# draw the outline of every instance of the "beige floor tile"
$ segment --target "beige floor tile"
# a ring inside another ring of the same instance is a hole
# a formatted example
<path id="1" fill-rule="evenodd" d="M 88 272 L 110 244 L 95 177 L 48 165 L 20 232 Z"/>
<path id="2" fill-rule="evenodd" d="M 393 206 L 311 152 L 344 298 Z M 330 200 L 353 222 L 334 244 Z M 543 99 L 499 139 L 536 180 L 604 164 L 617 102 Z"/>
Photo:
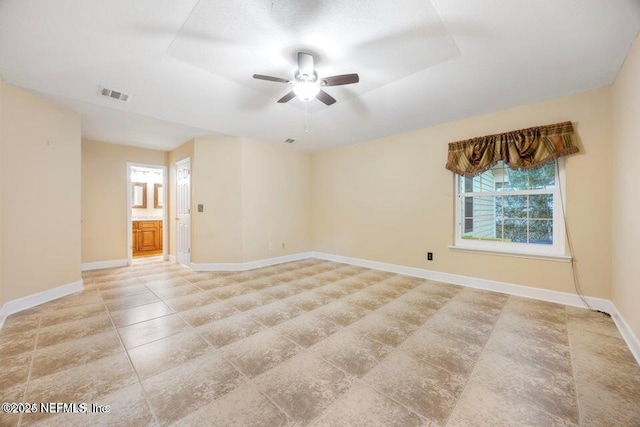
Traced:
<path id="1" fill-rule="evenodd" d="M 474 383 L 467 385 L 447 424 L 448 427 L 466 427 L 470 426 L 483 427 L 510 427 L 514 426 L 523 427 L 555 426 L 560 427 L 573 427 L 578 425 L 554 416 L 527 404 L 513 399 L 507 394 L 496 394 L 478 384 Z"/>
<path id="2" fill-rule="evenodd" d="M 160 302 L 160 299 L 150 291 L 127 297 L 121 298 L 105 301 L 105 304 L 110 312 L 123 310 L 156 302 Z"/>
<path id="3" fill-rule="evenodd" d="M 40 313 L 27 313 L 23 312 L 13 314 L 7 317 L 0 331 L 0 338 L 5 335 L 8 335 L 33 331 L 38 328 L 41 316 Z"/>
<path id="4" fill-rule="evenodd" d="M 341 327 L 327 320 L 315 316 L 311 314 L 304 314 L 275 327 L 275 331 L 280 334 L 285 336 L 291 340 L 304 347 L 308 347 L 324 339 L 338 331 Z"/>
<path id="5" fill-rule="evenodd" d="M 637 399 L 631 399 L 627 396 L 611 391 L 597 383 L 577 380 L 576 384 L 577 392 L 580 408 L 581 425 L 587 426 L 602 427 L 616 426 L 617 427 L 636 427 L 640 425 L 640 406 Z"/>
<path id="6" fill-rule="evenodd" d="M 23 383 L 27 381 L 27 379 L 32 358 L 32 351 L 26 351 L 28 352 L 21 353 L 0 359 L 0 390 L 6 390 L 14 386 L 14 385 Z"/>
<path id="7" fill-rule="evenodd" d="M 478 323 L 464 319 L 461 319 L 446 313 L 438 312 L 428 319 L 422 327 L 423 328 L 442 336 L 477 345 L 484 345 L 488 339 L 494 327 L 492 324 L 482 323 Z"/>
<path id="8" fill-rule="evenodd" d="M 9 316 L 0 332 L 0 397 L 5 401 L 85 401 L 112 405 L 116 410 L 107 415 L 23 417 L 23 426 L 42 420 L 43 425 L 186 425 L 308 425 L 481 425 L 549 425 L 572 426 L 579 421 L 583 426 L 640 426 L 640 368 L 609 317 L 581 309 L 321 260 L 309 259 L 242 272 L 195 272 L 157 257 L 134 259 L 133 266 L 83 273 L 86 290 Z M 19 417 L 0 413 L 0 425 L 17 425 Z M 123 350 L 121 339 L 128 343 L 129 350 Z"/>
<path id="9" fill-rule="evenodd" d="M 452 297 L 439 294 L 432 294 L 424 293 L 417 288 L 397 298 L 395 302 L 404 302 L 418 309 L 429 310 L 439 310 L 449 302 Z"/>
<path id="10" fill-rule="evenodd" d="M 251 318 L 245 313 L 240 313 L 220 320 L 206 324 L 197 328 L 197 332 L 213 346 L 217 348 L 223 347 L 252 335 L 266 328 Z"/>
<path id="11" fill-rule="evenodd" d="M 405 427 L 426 425 L 426 421 L 396 402 L 382 395 L 366 385 L 358 384 L 336 401 L 309 425 L 317 427 L 326 426 L 377 427 Z"/>
<path id="12" fill-rule="evenodd" d="M 15 385 L 10 388 L 4 388 L 0 387 L 0 396 L 1 402 L 15 403 L 24 402 L 24 392 L 26 388 L 26 383 L 21 383 Z M 8 412 L 0 411 L 0 426 L 18 426 L 20 418 L 17 408 L 12 408 L 13 412 Z"/>
<path id="13" fill-rule="evenodd" d="M 84 337 L 86 337 L 111 330 L 113 330 L 113 325 L 109 316 L 106 313 L 79 320 L 75 320 L 70 322 L 61 323 L 41 328 L 38 332 L 38 338 L 37 345 L 39 349 L 50 345 L 54 345 Z"/>
<path id="14" fill-rule="evenodd" d="M 137 379 L 128 359 L 123 351 L 100 359 L 96 361 L 82 365 L 30 381 L 26 395 L 26 401 L 33 402 L 97 402 L 100 397 L 135 383 Z M 29 424 L 41 419 L 47 418 L 46 414 L 35 414 L 25 422 Z"/>
<path id="15" fill-rule="evenodd" d="M 205 292 L 191 284 L 186 282 L 179 286 L 171 286 L 171 287 L 152 289 L 153 293 L 157 295 L 160 298 L 164 300 L 176 298 L 189 295 L 192 295 Z"/>
<path id="16" fill-rule="evenodd" d="M 613 365 L 621 363 L 635 365 L 637 365 L 637 362 L 623 339 L 590 331 L 589 330 L 577 328 L 570 331 L 569 336 L 572 352 L 576 358 L 590 358 L 595 357 L 607 360 Z"/>
<path id="17" fill-rule="evenodd" d="M 268 295 L 262 294 L 258 292 L 252 292 L 250 293 L 230 298 L 224 301 L 229 305 L 239 311 L 246 311 L 254 309 L 268 304 L 274 300 L 274 298 Z"/>
<path id="18" fill-rule="evenodd" d="M 220 320 L 238 313 L 235 309 L 223 302 L 215 302 L 201 307 L 191 309 L 181 312 L 180 315 L 183 319 L 193 327 L 196 327 Z"/>
<path id="19" fill-rule="evenodd" d="M 36 339 L 36 330 L 29 330 L 31 331 L 4 335 L 0 335 L 0 359 L 3 359 L 18 355 L 22 353 L 33 351 Z"/>
<path id="20" fill-rule="evenodd" d="M 501 330 L 496 330 L 491 336 L 485 347 L 488 350 L 504 355 L 524 364 L 528 364 L 564 373 L 572 376 L 571 355 L 570 350 L 568 345 L 556 343 L 551 343 L 547 341 L 524 337 L 513 333 Z"/>
<path id="21" fill-rule="evenodd" d="M 247 377 L 252 378 L 291 358 L 300 352 L 301 348 L 291 341 L 277 334 L 272 330 L 265 330 L 223 348 L 221 352 L 222 356 Z"/>
<path id="22" fill-rule="evenodd" d="M 142 345 L 173 335 L 185 330 L 190 327 L 176 314 L 169 315 L 119 328 L 118 332 L 126 349 L 130 349 Z"/>
<path id="23" fill-rule="evenodd" d="M 173 313 L 174 311 L 163 302 L 160 301 L 152 303 L 122 310 L 111 312 L 112 319 L 116 327 L 122 327 L 168 315 Z"/>
<path id="24" fill-rule="evenodd" d="M 212 293 L 204 291 L 205 292 L 200 292 L 177 297 L 166 300 L 166 304 L 175 310 L 179 312 L 188 310 L 210 304 L 219 301 Z"/>
<path id="25" fill-rule="evenodd" d="M 329 362 L 352 375 L 358 377 L 362 377 L 385 358 L 393 349 L 393 347 L 373 340 L 349 330 L 343 330 L 330 337 L 312 346 L 309 350 L 317 355 L 324 360 Z"/>
<path id="26" fill-rule="evenodd" d="M 275 427 L 291 425 L 291 420 L 258 390 L 256 386 L 249 382 L 245 382 L 232 391 L 181 419 L 176 422 L 175 426 L 217 426 L 224 427 L 266 426 Z"/>
<path id="27" fill-rule="evenodd" d="M 303 425 L 311 421 L 335 400 L 347 391 L 354 384 L 354 379 L 343 372 L 335 368 L 308 352 L 304 352 L 270 370 L 254 379 L 260 390 L 273 401 L 298 423 Z"/>
<path id="28" fill-rule="evenodd" d="M 286 299 L 287 302 L 305 311 L 309 311 L 331 302 L 334 299 L 326 295 L 323 295 L 313 290 L 294 296 Z"/>
<path id="29" fill-rule="evenodd" d="M 336 324 L 343 326 L 347 326 L 364 317 L 371 312 L 364 308 L 349 304 L 343 300 L 339 300 L 330 303 L 311 312 L 314 315 L 326 319 Z"/>
<path id="30" fill-rule="evenodd" d="M 401 403 L 427 419 L 440 425 L 444 425 L 465 385 L 467 379 L 460 375 L 453 374 L 417 358 L 397 352 L 392 354 L 364 377 L 365 381 L 377 390 Z"/>
<path id="31" fill-rule="evenodd" d="M 130 358 L 139 378 L 142 380 L 158 374 L 202 355 L 213 350 L 203 338 L 199 337 L 194 331 L 188 330 L 183 332 L 140 346 L 134 348 L 128 351 Z"/>
<path id="32" fill-rule="evenodd" d="M 304 311 L 294 305 L 284 301 L 277 301 L 252 310 L 248 312 L 249 316 L 266 326 L 271 327 L 277 325 L 304 313 Z"/>
<path id="33" fill-rule="evenodd" d="M 101 293 L 103 300 L 107 301 L 115 299 L 123 298 L 149 292 L 149 289 L 140 282 L 136 283 L 132 283 L 125 286 L 121 286 L 109 289 L 101 289 Z"/>
<path id="34" fill-rule="evenodd" d="M 379 313 L 373 313 L 347 327 L 347 329 L 382 343 L 396 347 L 419 328 L 414 324 L 407 323 L 388 318 Z"/>
<path id="35" fill-rule="evenodd" d="M 62 309 L 44 313 L 41 317 L 41 321 L 40 326 L 41 328 L 70 321 L 79 320 L 102 314 L 106 314 L 106 309 L 103 302 L 101 300 L 100 302 Z"/>
<path id="36" fill-rule="evenodd" d="M 567 316 L 563 306 L 555 304 L 524 298 L 512 296 L 505 305 L 503 309 L 504 313 L 516 314 L 521 317 L 535 321 L 539 321 L 563 325 L 567 323 Z"/>
<path id="37" fill-rule="evenodd" d="M 101 359 L 124 350 L 116 333 L 113 329 L 107 331 L 81 338 L 69 340 L 62 343 L 43 347 L 38 346 L 33 357 L 33 366 L 31 370 L 31 380 L 44 376 L 49 375 L 74 367 Z"/>
<path id="38" fill-rule="evenodd" d="M 160 374 L 141 382 L 153 410 L 161 425 L 168 425 L 201 408 L 234 389 L 245 380 L 238 371 L 215 352 L 208 352 L 201 356 L 186 362 Z"/>
<path id="39" fill-rule="evenodd" d="M 517 400 L 534 406 L 544 411 L 574 423 L 578 423 L 578 412 L 574 381 L 573 377 L 563 373 L 551 371 L 547 369 L 525 364 L 499 354 L 485 350 L 478 361 L 472 376 L 472 380 L 495 393 L 501 395 L 508 395 Z"/>
<path id="40" fill-rule="evenodd" d="M 458 295 L 450 300 L 447 304 L 440 309 L 440 313 L 445 313 L 459 319 L 464 319 L 474 323 L 483 323 L 493 325 L 497 322 L 501 313 L 501 309 L 487 306 L 479 306 L 472 302 L 460 299 Z"/>
<path id="41" fill-rule="evenodd" d="M 62 414 L 53 416 L 38 424 L 38 427 L 51 426 L 51 427 L 64 426 L 76 427 L 91 426 L 102 426 L 106 427 L 111 426 L 153 426 L 157 425 L 146 401 L 140 384 L 136 383 L 98 398 L 93 402 L 88 402 L 88 413 L 84 414 Z M 104 407 L 108 405 L 110 409 L 109 412 L 91 412 L 92 404 Z"/>
<path id="42" fill-rule="evenodd" d="M 579 350 L 573 352 L 573 364 L 576 383 L 586 383 L 595 384 L 599 387 L 628 400 L 640 403 L 640 366 L 636 363 L 618 363 L 611 359 L 595 355 L 589 352 L 584 352 Z"/>
<path id="43" fill-rule="evenodd" d="M 470 374 L 482 350 L 482 346 L 475 344 L 449 338 L 432 332 L 427 329 L 419 329 L 398 347 L 398 351 L 423 360 L 450 372 L 466 376 Z"/>
<path id="44" fill-rule="evenodd" d="M 418 326 L 420 326 L 425 323 L 427 319 L 431 317 L 436 311 L 435 309 L 429 309 L 419 308 L 410 304 L 405 301 L 394 301 L 377 310 L 376 313 L 380 314 L 390 319 L 412 324 Z"/>
<path id="45" fill-rule="evenodd" d="M 566 324 L 548 322 L 529 318 L 521 316 L 516 312 L 507 312 L 503 311 L 495 327 L 496 330 L 502 330 L 510 332 L 520 336 L 548 341 L 548 342 L 568 345 L 568 329 Z"/>
<path id="46" fill-rule="evenodd" d="M 567 322 L 570 329 L 583 329 L 618 338 L 622 338 L 616 326 L 611 317 L 605 314 L 581 308 L 571 307 L 567 307 Z"/>
<path id="47" fill-rule="evenodd" d="M 100 294 L 97 290 L 85 290 L 49 302 L 36 307 L 40 311 L 43 313 L 74 307 L 78 307 L 87 304 L 94 304 L 102 301 Z"/>
<path id="48" fill-rule="evenodd" d="M 366 292 L 366 290 L 362 290 L 348 296 L 341 300 L 345 302 L 350 305 L 369 310 L 376 310 L 394 299 L 390 297 L 371 294 Z"/>

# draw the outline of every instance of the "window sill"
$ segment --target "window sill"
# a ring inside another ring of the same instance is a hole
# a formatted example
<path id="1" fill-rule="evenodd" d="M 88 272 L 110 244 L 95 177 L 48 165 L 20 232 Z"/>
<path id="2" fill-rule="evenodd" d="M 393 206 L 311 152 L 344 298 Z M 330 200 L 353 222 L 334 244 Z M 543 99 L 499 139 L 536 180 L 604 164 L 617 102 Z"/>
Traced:
<path id="1" fill-rule="evenodd" d="M 459 252 L 468 252 L 475 253 L 477 252 L 492 255 L 504 256 L 520 258 L 537 259 L 559 262 L 565 262 L 567 263 L 572 261 L 572 256 L 549 254 L 506 251 L 501 251 L 494 249 L 489 249 L 465 246 L 452 246 L 447 247 L 451 250 Z"/>

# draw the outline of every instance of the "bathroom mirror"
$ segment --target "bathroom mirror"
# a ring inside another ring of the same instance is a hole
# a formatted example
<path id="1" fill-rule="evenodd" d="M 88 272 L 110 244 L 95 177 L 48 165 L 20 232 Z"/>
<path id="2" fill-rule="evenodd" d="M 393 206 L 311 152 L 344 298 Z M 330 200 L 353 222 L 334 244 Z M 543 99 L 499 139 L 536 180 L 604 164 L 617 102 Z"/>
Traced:
<path id="1" fill-rule="evenodd" d="M 157 208 L 162 208 L 164 204 L 164 194 L 163 185 L 161 184 L 156 183 L 155 185 L 154 183 L 154 208 L 159 209 Z"/>
<path id="2" fill-rule="evenodd" d="M 146 183 L 134 182 L 132 185 L 132 208 L 147 208 L 147 188 Z"/>

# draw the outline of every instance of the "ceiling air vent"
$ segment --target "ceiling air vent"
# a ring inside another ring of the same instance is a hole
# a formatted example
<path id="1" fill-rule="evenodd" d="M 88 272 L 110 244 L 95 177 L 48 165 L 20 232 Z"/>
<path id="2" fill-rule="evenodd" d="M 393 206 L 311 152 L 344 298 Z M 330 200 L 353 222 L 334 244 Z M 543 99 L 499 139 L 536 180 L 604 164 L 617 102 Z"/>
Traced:
<path id="1" fill-rule="evenodd" d="M 295 140 L 291 138 L 287 138 L 284 142 L 288 144 L 292 144 L 296 141 Z"/>
<path id="2" fill-rule="evenodd" d="M 128 94 L 121 91 L 100 87 L 99 95 L 115 100 L 127 103 L 131 101 L 132 95 Z"/>

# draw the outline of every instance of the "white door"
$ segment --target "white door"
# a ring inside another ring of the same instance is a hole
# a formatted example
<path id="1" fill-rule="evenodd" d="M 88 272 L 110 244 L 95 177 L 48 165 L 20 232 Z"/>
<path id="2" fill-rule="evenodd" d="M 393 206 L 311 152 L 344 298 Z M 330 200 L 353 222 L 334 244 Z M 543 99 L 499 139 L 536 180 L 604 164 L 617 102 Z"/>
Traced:
<path id="1" fill-rule="evenodd" d="M 176 182 L 177 186 L 176 193 L 176 211 L 177 233 L 177 261 L 182 264 L 189 265 L 190 261 L 190 168 L 190 157 L 176 163 Z"/>

